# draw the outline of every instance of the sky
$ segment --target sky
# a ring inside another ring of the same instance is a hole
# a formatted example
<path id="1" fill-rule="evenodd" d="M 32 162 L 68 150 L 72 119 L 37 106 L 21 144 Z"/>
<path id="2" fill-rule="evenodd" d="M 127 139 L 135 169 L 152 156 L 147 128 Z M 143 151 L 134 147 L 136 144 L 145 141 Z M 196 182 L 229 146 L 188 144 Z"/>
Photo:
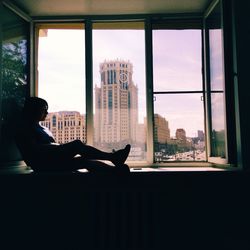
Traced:
<path id="1" fill-rule="evenodd" d="M 84 49 L 85 35 L 83 30 L 48 30 L 47 36 L 39 38 L 38 70 L 39 74 L 38 95 L 48 101 L 49 105 L 49 111 L 53 112 L 65 110 L 78 111 L 81 113 L 85 113 L 85 71 L 85 53 Z M 201 60 L 201 34 L 199 30 L 190 31 L 160 30 L 153 31 L 153 49 L 154 91 L 202 90 Z M 139 120 L 141 123 L 146 115 L 145 72 L 145 47 L 144 43 L 145 39 L 143 30 L 93 30 L 93 84 L 100 85 L 100 81 L 99 64 L 105 60 L 110 60 L 121 59 L 126 61 L 130 61 L 133 65 L 133 81 L 138 86 L 139 94 L 138 98 L 139 102 Z M 154 108 L 155 112 L 166 118 L 169 124 L 171 135 L 173 137 L 177 128 L 184 128 L 188 136 L 197 136 L 197 130 L 204 130 L 203 102 L 201 100 L 201 94 L 183 95 L 155 95 Z"/>

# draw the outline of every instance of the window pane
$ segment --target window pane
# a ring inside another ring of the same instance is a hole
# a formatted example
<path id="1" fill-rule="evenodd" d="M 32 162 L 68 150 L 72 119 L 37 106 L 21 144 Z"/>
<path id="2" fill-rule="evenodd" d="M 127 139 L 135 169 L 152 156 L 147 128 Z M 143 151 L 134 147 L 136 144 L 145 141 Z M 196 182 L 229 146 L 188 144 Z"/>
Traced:
<path id="1" fill-rule="evenodd" d="M 220 5 L 221 4 L 217 4 L 217 5 L 210 15 L 207 19 L 207 25 L 209 33 L 209 49 L 210 71 L 210 84 L 211 90 L 223 90 L 224 88 L 224 79 L 223 58 L 222 33 L 221 16 Z"/>
<path id="2" fill-rule="evenodd" d="M 225 158 L 225 125 L 224 116 L 225 118 L 224 111 L 224 94 L 222 93 L 213 93 L 211 96 L 211 103 L 212 123 L 212 139 L 211 137 L 212 145 L 212 156 L 215 156 Z"/>
<path id="3" fill-rule="evenodd" d="M 204 130 L 204 111 L 203 107 L 202 94 L 159 94 L 155 95 L 154 110 L 154 134 L 155 156 L 155 162 L 174 161 L 202 161 L 206 160 Z"/>
<path id="4" fill-rule="evenodd" d="M 113 29 L 111 24 L 104 25 L 94 24 L 93 28 L 93 57 L 94 101 L 94 130 L 95 128 L 94 142 L 95 146 L 106 151 L 123 147 L 129 142 L 132 146 L 128 160 L 133 161 L 140 161 L 145 160 L 146 154 L 146 143 L 144 120 L 146 115 L 145 84 L 145 45 L 144 30 L 138 27 L 137 22 L 134 29 L 131 25 L 127 27 L 125 23 L 116 24 L 115 23 Z"/>
<path id="5" fill-rule="evenodd" d="M 223 66 L 224 62 L 223 55 L 222 36 L 221 13 L 221 7 L 219 2 L 209 16 L 206 21 L 207 29 L 208 27 L 209 44 L 210 78 L 210 87 L 212 92 L 216 90 L 222 91 L 219 93 L 211 93 L 211 140 L 211 156 L 216 157 L 220 157 L 225 158 L 226 154 L 225 153 L 226 149 L 225 138 L 225 113 L 224 88 L 224 71 Z"/>
<path id="6" fill-rule="evenodd" d="M 15 146 L 13 135 L 15 134 L 16 127 L 20 118 L 20 107 L 23 105 L 25 98 L 29 92 L 28 77 L 28 48 L 29 24 L 11 11 L 7 7 L 2 7 L 1 15 L 2 35 L 2 58 L 0 58 L 2 62 L 0 81 L 0 99 L 1 103 L 0 118 L 1 125 L 0 130 L 0 149 L 0 158 L 1 162 L 11 160 L 19 160 L 20 156 Z"/>
<path id="7" fill-rule="evenodd" d="M 86 142 L 85 119 L 85 37 L 85 33 L 83 27 L 76 29 L 69 29 L 58 26 L 61 28 L 40 28 L 39 33 L 38 66 L 38 96 L 47 100 L 49 105 L 49 113 L 42 125 L 49 127 L 58 143 L 64 143 L 75 139 L 79 139 Z"/>
<path id="8" fill-rule="evenodd" d="M 153 30 L 153 68 L 154 74 L 153 78 L 154 84 L 154 91 L 158 91 L 201 90 L 202 88 L 202 76 L 201 71 L 202 67 L 201 60 L 201 30 Z"/>

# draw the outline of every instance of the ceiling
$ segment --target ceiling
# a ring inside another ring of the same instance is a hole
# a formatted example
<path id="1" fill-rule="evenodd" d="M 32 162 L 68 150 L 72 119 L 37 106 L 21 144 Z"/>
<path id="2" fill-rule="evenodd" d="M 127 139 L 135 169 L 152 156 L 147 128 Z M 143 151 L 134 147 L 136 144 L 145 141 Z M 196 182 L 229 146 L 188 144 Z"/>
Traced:
<path id="1" fill-rule="evenodd" d="M 152 14 L 163 13 L 167 14 L 180 13 L 203 13 L 204 11 L 211 1 L 212 0 L 8 0 L 20 8 L 25 12 L 31 16 L 43 16 L 66 15 L 91 15 L 134 14 Z"/>

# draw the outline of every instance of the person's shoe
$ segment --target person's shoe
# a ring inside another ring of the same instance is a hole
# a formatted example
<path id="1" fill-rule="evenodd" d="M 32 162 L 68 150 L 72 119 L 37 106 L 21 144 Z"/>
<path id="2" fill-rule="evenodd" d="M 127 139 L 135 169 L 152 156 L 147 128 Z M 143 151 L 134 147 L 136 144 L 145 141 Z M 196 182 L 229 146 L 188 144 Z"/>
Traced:
<path id="1" fill-rule="evenodd" d="M 114 152 L 113 155 L 113 159 L 111 161 L 114 165 L 119 167 L 120 166 L 124 165 L 125 162 L 130 152 L 131 146 L 130 144 L 127 144 L 124 149 L 120 149 L 120 150 Z"/>

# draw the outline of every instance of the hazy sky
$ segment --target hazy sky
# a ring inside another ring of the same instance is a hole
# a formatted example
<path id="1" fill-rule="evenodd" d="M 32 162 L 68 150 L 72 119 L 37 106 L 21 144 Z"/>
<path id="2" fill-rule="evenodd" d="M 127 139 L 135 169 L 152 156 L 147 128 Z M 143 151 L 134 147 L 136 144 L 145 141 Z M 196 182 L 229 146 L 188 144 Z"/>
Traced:
<path id="1" fill-rule="evenodd" d="M 39 96 L 44 98 L 49 102 L 49 112 L 64 110 L 74 110 L 85 113 L 85 69 L 84 30 L 48 30 L 48 37 L 40 37 L 39 42 Z M 201 63 L 201 35 L 200 31 L 159 31 L 153 32 L 154 62 L 154 91 L 183 90 L 201 90 L 202 86 Z M 130 61 L 133 65 L 133 81 L 138 86 L 139 92 L 139 120 L 142 121 L 146 114 L 145 75 L 145 60 L 144 31 L 140 30 L 93 30 L 93 65 L 94 73 L 93 78 L 94 84 L 100 84 L 99 64 L 105 60 L 111 60 L 120 59 Z M 177 128 L 184 128 L 189 136 L 197 136 L 197 130 L 204 130 L 203 102 L 201 100 L 201 94 L 194 94 L 190 95 L 155 95 L 156 101 L 154 101 L 155 112 L 168 119 L 171 135 L 174 135 Z"/>

